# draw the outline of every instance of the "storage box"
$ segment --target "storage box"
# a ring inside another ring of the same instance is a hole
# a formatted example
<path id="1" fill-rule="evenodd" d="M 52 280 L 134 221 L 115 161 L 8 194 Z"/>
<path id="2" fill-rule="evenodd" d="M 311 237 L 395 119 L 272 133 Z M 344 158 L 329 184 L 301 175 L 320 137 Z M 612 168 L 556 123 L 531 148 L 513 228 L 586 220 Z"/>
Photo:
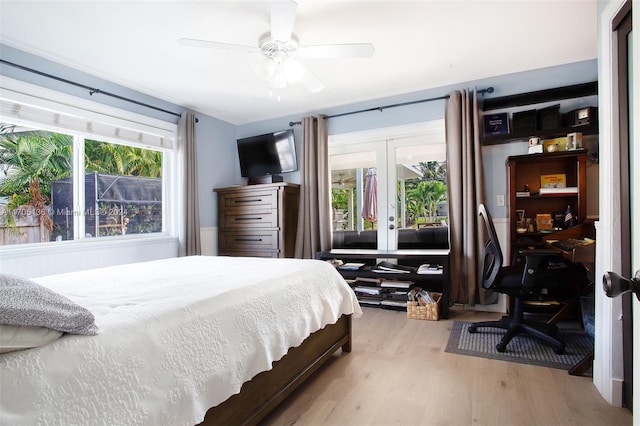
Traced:
<path id="1" fill-rule="evenodd" d="M 408 319 L 431 320 L 435 321 L 439 320 L 440 310 L 440 306 L 442 294 L 433 292 L 430 293 L 435 302 L 425 302 L 419 297 L 417 301 L 414 296 L 415 292 L 409 292 L 409 299 L 407 302 L 407 315 Z"/>
<path id="2" fill-rule="evenodd" d="M 526 135 L 535 135 L 536 131 L 536 110 L 526 110 L 528 111 L 514 112 L 512 115 L 512 129 L 515 134 Z"/>
<path id="3" fill-rule="evenodd" d="M 558 104 L 537 110 L 537 129 L 542 130 L 557 129 L 561 127 L 561 122 L 562 118 L 559 111 L 560 105 Z"/>

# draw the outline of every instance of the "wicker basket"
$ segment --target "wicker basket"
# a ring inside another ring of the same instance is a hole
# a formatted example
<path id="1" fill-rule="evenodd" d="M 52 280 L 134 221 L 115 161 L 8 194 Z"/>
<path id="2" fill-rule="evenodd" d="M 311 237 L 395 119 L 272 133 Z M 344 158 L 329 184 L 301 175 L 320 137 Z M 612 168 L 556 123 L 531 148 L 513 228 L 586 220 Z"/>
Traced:
<path id="1" fill-rule="evenodd" d="M 435 321 L 439 320 L 439 307 L 442 294 L 440 293 L 430 293 L 435 302 L 424 302 L 422 298 L 415 299 L 414 292 L 409 292 L 409 299 L 407 302 L 407 317 L 411 319 L 430 320 Z"/>

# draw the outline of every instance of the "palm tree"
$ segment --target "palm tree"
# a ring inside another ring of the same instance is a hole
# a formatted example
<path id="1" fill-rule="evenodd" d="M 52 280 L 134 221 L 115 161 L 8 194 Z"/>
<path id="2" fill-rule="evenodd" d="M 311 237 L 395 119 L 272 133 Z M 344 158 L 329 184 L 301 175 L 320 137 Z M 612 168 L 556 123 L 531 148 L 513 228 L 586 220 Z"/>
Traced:
<path id="1" fill-rule="evenodd" d="M 426 220 L 431 221 L 435 220 L 437 213 L 437 208 L 439 203 L 446 200 L 447 187 L 443 182 L 435 180 L 424 180 L 417 183 L 416 187 L 407 191 L 407 196 L 411 202 L 415 204 L 417 212 L 423 213 Z"/>
<path id="2" fill-rule="evenodd" d="M 134 176 L 161 177 L 162 157 L 162 152 L 152 150 L 91 140 L 85 141 L 85 170 L 109 174 Z"/>
<path id="3" fill-rule="evenodd" d="M 446 182 L 446 170 L 445 163 L 441 163 L 436 161 L 431 161 L 427 162 L 421 162 L 418 164 L 418 168 L 422 174 L 422 180 L 436 180 L 442 182 Z"/>
<path id="4" fill-rule="evenodd" d="M 40 224 L 45 226 L 50 232 L 53 228 L 53 223 L 46 207 L 50 201 L 51 187 L 51 182 L 69 176 L 72 172 L 72 137 L 64 134 L 40 132 L 14 133 L 5 126 L 1 127 L 4 132 L 0 134 L 0 164 L 5 175 L 0 179 L 0 197 L 8 197 L 6 222 L 10 229 L 15 229 L 14 213 L 17 208 L 24 205 L 30 205 L 34 207 Z"/>

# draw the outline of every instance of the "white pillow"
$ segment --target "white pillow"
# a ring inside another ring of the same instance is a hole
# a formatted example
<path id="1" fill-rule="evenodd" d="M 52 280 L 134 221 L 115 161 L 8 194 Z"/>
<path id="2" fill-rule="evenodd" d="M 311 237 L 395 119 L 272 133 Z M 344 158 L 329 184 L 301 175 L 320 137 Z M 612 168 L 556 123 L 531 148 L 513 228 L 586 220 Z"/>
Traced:
<path id="1" fill-rule="evenodd" d="M 44 327 L 23 326 L 5 325 L 0 323 L 0 353 L 4 353 L 37 347 L 45 345 L 54 341 L 61 337 L 63 333 L 59 331 L 49 329 Z"/>
<path id="2" fill-rule="evenodd" d="M 94 335 L 98 332 L 94 316 L 90 311 L 62 295 L 31 280 L 6 274 L 0 274 L 0 324 L 11 325 L 45 327 L 50 329 L 73 334 Z"/>

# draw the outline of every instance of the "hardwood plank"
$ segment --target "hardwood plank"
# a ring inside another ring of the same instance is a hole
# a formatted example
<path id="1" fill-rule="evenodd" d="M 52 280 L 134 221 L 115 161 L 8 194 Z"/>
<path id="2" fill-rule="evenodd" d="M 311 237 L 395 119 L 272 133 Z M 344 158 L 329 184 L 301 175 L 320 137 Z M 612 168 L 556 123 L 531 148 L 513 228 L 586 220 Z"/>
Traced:
<path id="1" fill-rule="evenodd" d="M 444 349 L 454 320 L 480 321 L 499 317 L 499 314 L 466 311 L 454 306 L 449 320 L 431 321 L 407 320 L 406 313 L 365 307 L 363 317 L 353 320 L 353 350 L 348 356 L 335 356 L 261 423 L 265 425 L 450 425 L 632 425 L 632 415 L 628 410 L 611 406 L 602 399 L 588 376 L 569 376 L 568 371 L 446 353 Z"/>

